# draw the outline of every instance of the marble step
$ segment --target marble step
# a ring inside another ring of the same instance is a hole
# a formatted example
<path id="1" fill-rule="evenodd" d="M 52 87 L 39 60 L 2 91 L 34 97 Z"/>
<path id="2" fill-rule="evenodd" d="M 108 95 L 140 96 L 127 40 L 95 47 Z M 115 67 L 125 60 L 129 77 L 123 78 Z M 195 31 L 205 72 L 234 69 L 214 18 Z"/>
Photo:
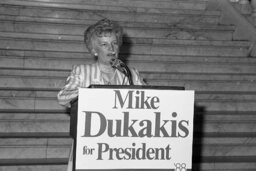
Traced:
<path id="1" fill-rule="evenodd" d="M 25 159 L 23 160 L 44 159 L 63 159 L 67 160 L 71 145 L 71 139 L 65 139 L 61 138 L 57 139 L 52 139 L 48 138 L 48 139 L 43 138 L 37 139 L 21 139 L 23 138 L 17 139 L 11 139 L 7 138 L 5 139 L 1 138 L 1 141 L 6 144 L 0 144 L 0 153 L 1 165 L 3 160 L 7 161 L 11 163 L 13 159 L 15 161 Z M 223 138 L 219 138 L 219 142 L 210 144 L 207 143 L 202 146 L 201 150 L 201 154 L 195 153 L 194 156 L 211 157 L 235 157 L 233 156 L 242 157 L 253 157 L 256 149 L 255 138 L 251 138 L 248 143 L 248 138 L 231 138 L 228 140 Z M 200 148 L 196 142 L 194 151 Z M 237 141 L 247 141 L 247 147 L 241 142 Z M 224 153 L 220 150 L 228 151 L 228 153 Z M 237 142 L 231 142 L 230 140 L 233 140 Z M 19 155 L 22 153 L 24 155 Z M 211 138 L 208 139 L 211 140 Z"/>
<path id="2" fill-rule="evenodd" d="M 147 44 L 137 44 L 136 46 L 132 44 L 124 44 L 121 48 L 121 54 L 128 54 L 151 55 L 174 55 L 207 56 L 247 56 L 249 51 L 248 50 L 248 46 L 235 47 L 231 46 L 219 46 L 217 47 L 208 45 L 202 46 L 187 45 L 173 44 L 161 44 L 157 45 Z M 84 43 L 80 42 L 56 40 L 57 41 L 51 40 L 27 39 L 2 38 L 0 41 L 0 49 L 20 50 L 24 50 L 26 51 L 30 50 L 35 51 L 70 52 L 84 53 L 88 51 L 87 50 Z"/>
<path id="3" fill-rule="evenodd" d="M 195 99 L 200 101 L 209 100 L 214 100 L 219 101 L 217 100 L 224 101 L 236 101 L 236 100 L 240 101 L 247 100 L 255 100 L 256 98 L 256 93 L 254 92 L 236 92 L 228 91 L 224 92 L 212 91 L 196 91 L 195 94 Z"/>
<path id="4" fill-rule="evenodd" d="M 224 168 L 225 170 L 226 171 L 255 171 L 256 167 L 254 162 L 236 162 L 237 160 L 233 162 L 222 162 L 218 163 L 214 162 L 213 163 L 209 162 L 202 162 L 201 164 L 195 163 L 193 164 L 193 168 L 197 168 L 197 171 L 223 171 Z M 43 165 L 38 164 L 32 165 L 27 164 L 29 165 L 17 166 L 0 166 L 0 171 L 18 171 L 22 170 L 29 171 L 62 171 L 66 169 L 67 165 L 60 164 L 56 165 L 52 164 L 50 165 Z"/>
<path id="5" fill-rule="evenodd" d="M 0 171 L 22 171 L 20 170 L 29 171 L 63 171 L 67 169 L 67 160 L 65 160 L 65 164 L 64 165 L 62 161 L 62 164 L 53 164 L 47 165 L 43 163 L 41 164 L 28 164 L 20 165 L 14 164 L 12 165 L 0 166 Z"/>
<path id="6" fill-rule="evenodd" d="M 157 38 L 124 38 L 124 42 L 121 48 L 121 52 L 120 56 L 134 55 L 139 56 L 135 58 L 149 57 L 149 55 L 155 55 L 149 58 L 153 58 L 156 56 L 163 59 L 169 56 L 177 56 L 184 57 L 182 56 L 201 57 L 214 57 L 218 56 L 225 57 L 239 57 L 244 56 L 249 54 L 251 43 L 246 41 L 220 41 L 198 40 L 177 40 Z M 13 33 L 15 34 L 10 33 L 0 32 L 1 42 L 2 43 L 0 51 L 2 55 L 10 56 L 11 54 L 14 56 L 24 56 L 25 51 L 28 56 L 35 56 L 40 57 L 39 55 L 45 52 L 43 57 L 70 57 L 71 54 L 74 58 L 78 58 L 91 57 L 88 53 L 82 40 L 69 39 L 65 39 L 59 38 L 55 35 L 44 36 L 44 34 L 38 35 L 39 34 Z M 205 51 L 209 52 L 208 55 Z M 70 55 L 65 55 L 67 53 Z M 190 52 L 190 55 L 187 53 Z M 147 50 L 148 52 L 144 52 Z"/>
<path id="7" fill-rule="evenodd" d="M 21 122 L 25 122 L 40 121 L 45 122 L 48 120 L 52 120 L 52 123 L 57 122 L 65 122 L 63 123 L 69 122 L 70 116 L 68 111 L 50 112 L 49 110 L 48 112 L 37 110 L 31 111 L 28 107 L 27 111 L 23 110 L 23 111 L 16 110 L 1 109 L 2 113 L 1 111 L 0 117 L 1 121 L 6 121 Z M 224 111 L 226 110 L 220 111 L 204 111 L 200 110 L 200 106 L 196 105 L 194 111 L 194 118 L 195 120 L 199 125 L 205 122 L 225 122 L 239 122 L 243 123 L 248 122 L 255 122 L 256 120 L 256 116 L 254 111 Z"/>
<path id="8" fill-rule="evenodd" d="M 96 14 L 98 13 L 94 11 L 87 14 L 83 14 L 85 15 L 80 18 L 59 18 L 39 17 L 27 16 L 17 15 L 19 16 L 11 15 L 5 15 L 3 14 L 0 19 L 17 21 L 18 20 L 38 20 L 41 22 L 48 22 L 50 23 L 54 21 L 56 23 L 82 24 L 87 22 L 83 21 L 85 20 L 90 20 L 90 24 L 95 23 L 99 20 L 106 18 L 119 22 L 126 22 L 151 23 L 161 23 L 170 25 L 171 24 L 178 24 L 182 23 L 191 24 L 195 23 L 202 24 L 219 24 L 219 16 L 199 15 L 192 15 L 192 16 L 188 14 L 179 15 L 171 14 L 170 15 L 166 14 L 142 14 L 120 13 L 105 12 L 105 14 L 101 14 L 103 12 L 98 12 L 99 14 Z"/>
<path id="9" fill-rule="evenodd" d="M 1 67 L 18 68 L 22 67 L 24 68 L 28 68 L 55 69 L 53 70 L 59 69 L 64 70 L 62 69 L 70 70 L 74 64 L 87 63 L 91 63 L 95 60 L 87 53 L 72 52 L 50 51 L 21 50 L 10 49 L 0 49 L 0 54 L 1 64 L 0 62 Z M 252 58 L 248 57 L 246 58 L 242 56 L 210 56 L 204 55 L 206 56 L 178 55 L 152 55 L 124 54 L 124 53 L 119 55 L 122 60 L 132 63 L 136 62 L 136 63 L 144 61 L 152 62 L 161 61 L 169 62 L 174 63 L 179 63 L 183 62 L 188 63 L 194 62 L 199 63 L 206 63 L 210 64 L 212 63 L 221 64 L 225 64 L 229 63 L 230 65 L 243 64 L 241 65 L 252 64 L 256 64 L 256 58 Z M 56 61 L 59 61 L 58 66 Z"/>
<path id="10" fill-rule="evenodd" d="M 245 92 L 235 92 L 229 91 L 223 92 L 219 91 L 215 91 L 211 90 L 213 91 L 196 91 L 195 94 L 196 94 L 195 99 L 198 101 L 224 101 L 228 102 L 233 101 L 243 101 L 243 100 L 247 101 L 251 101 L 256 100 L 256 93 L 248 91 L 249 92 L 243 91 Z M 46 99 L 55 100 L 57 94 L 59 90 L 59 89 L 48 89 L 43 90 L 39 89 L 30 89 L 32 90 L 26 89 L 19 89 L 21 88 L 15 89 L 0 89 L 0 94 L 1 92 L 0 98 L 7 99 L 5 98 L 13 99 L 17 98 L 18 99 L 22 98 L 27 99 L 25 98 L 36 101 L 41 99 L 42 100 Z"/>
<path id="11" fill-rule="evenodd" d="M 165 75 L 169 75 L 169 73 L 177 74 L 178 73 L 199 73 L 213 75 L 211 74 L 223 75 L 227 74 L 233 77 L 232 74 L 235 75 L 241 74 L 241 77 L 247 78 L 245 77 L 255 74 L 255 58 L 251 60 L 250 59 L 241 57 L 234 62 L 229 57 L 223 59 L 219 57 L 213 59 L 205 57 L 197 58 L 199 57 L 180 57 L 174 56 L 172 59 L 172 56 L 136 55 L 129 55 L 127 63 L 129 67 L 137 68 L 141 73 L 147 72 L 148 73 L 159 73 L 158 75 L 166 73 Z M 11 70 L 20 69 L 39 69 L 43 71 L 43 72 L 47 72 L 51 70 L 56 71 L 56 70 L 61 71 L 61 70 L 66 72 L 66 76 L 70 72 L 73 65 L 82 64 L 87 64 L 95 62 L 92 57 L 76 58 L 44 57 L 33 56 L 23 57 L 12 56 L 12 57 L 0 55 L 0 61 L 1 59 L 0 68 L 6 68 Z M 46 54 L 43 51 L 40 55 Z M 166 76 L 162 76 L 157 78 L 163 78 Z M 154 78 L 154 74 L 153 76 L 148 78 Z M 40 50 L 35 53 L 40 53 Z"/>
<path id="12" fill-rule="evenodd" d="M 16 159 L 1 159 L 0 162 L 1 163 L 13 164 L 18 163 L 24 163 L 28 164 L 28 162 L 34 163 L 38 162 L 39 163 L 44 161 L 46 164 L 55 163 L 61 162 L 62 164 L 67 162 L 68 160 L 68 156 L 70 149 L 69 147 L 65 147 L 57 146 L 55 147 L 49 147 L 48 149 L 42 148 L 41 150 L 39 146 L 37 149 L 35 149 L 17 148 L 17 147 L 12 150 L 11 150 L 6 147 L 1 150 L 3 154 L 7 154 L 19 156 L 20 153 L 23 152 L 26 158 Z M 204 147 L 204 149 L 202 149 L 202 153 L 204 154 L 200 155 L 204 158 L 211 158 L 211 161 L 214 161 L 215 158 L 219 159 L 223 159 L 227 158 L 230 161 L 234 157 L 238 159 L 240 158 L 244 160 L 246 159 L 251 160 L 255 157 L 255 153 L 256 149 L 255 145 L 253 146 L 234 146 L 230 145 L 222 146 L 224 145 L 217 146 L 219 145 L 215 145 L 208 147 Z M 227 154 L 223 154 L 223 150 L 228 152 Z M 195 150 L 197 150 L 201 147 L 195 147 L 194 146 Z M 44 153 L 47 149 L 47 156 L 46 157 Z M 32 158 L 30 158 L 26 157 L 28 156 Z"/>
<path id="13" fill-rule="evenodd" d="M 234 28 L 230 27 L 225 28 L 219 26 L 211 27 L 207 27 L 203 25 L 199 26 L 195 25 L 174 24 L 155 26 L 153 24 L 149 24 L 137 23 L 141 25 L 139 28 L 137 25 L 133 26 L 124 26 L 124 35 L 128 40 L 135 37 L 142 38 L 155 38 L 174 39 L 172 40 L 179 39 L 202 40 L 232 40 Z M 62 39 L 81 40 L 83 37 L 84 30 L 88 27 L 88 25 L 76 24 L 62 24 L 39 22 L 35 21 L 29 22 L 18 22 L 15 20 L 9 20 L 7 21 L 1 21 L 0 31 L 4 32 L 3 36 L 8 33 L 5 32 L 14 31 L 12 32 L 29 33 L 32 35 L 32 33 L 37 34 L 37 36 L 43 37 L 42 34 L 50 34 L 44 37 L 49 37 L 58 39 L 58 40 Z M 125 25 L 124 23 L 120 25 Z"/>
<path id="14" fill-rule="evenodd" d="M 140 72 L 173 73 L 196 73 L 209 74 L 213 73 L 218 74 L 236 74 L 246 75 L 255 74 L 255 59 L 251 58 L 242 58 L 232 63 L 231 59 L 225 58 L 222 62 L 222 58 L 215 58 L 215 60 L 211 60 L 211 57 L 208 58 L 204 57 L 199 58 L 197 57 L 191 57 L 189 60 L 189 57 L 181 57 L 175 56 L 173 59 L 172 56 L 164 56 L 154 55 L 150 56 L 146 55 L 133 55 L 131 56 L 127 56 L 128 61 L 126 62 L 129 67 L 133 67 L 137 68 Z M 75 56 L 71 56 L 66 58 L 60 57 L 39 57 L 38 55 L 42 56 L 45 54 L 44 52 L 40 53 L 40 51 L 35 51 L 35 56 L 18 56 L 13 57 L 5 56 L 0 56 L 1 61 L 0 66 L 2 69 L 7 67 L 13 70 L 18 69 L 30 69 L 53 70 L 53 71 L 60 70 L 67 71 L 68 74 L 73 65 L 82 64 L 87 64 L 95 62 L 92 57 L 76 58 Z M 22 51 L 25 53 L 33 53 L 33 51 Z M 19 49 L 19 53 L 21 52 Z"/>
<path id="15" fill-rule="evenodd" d="M 28 161 L 36 163 L 37 162 L 42 162 L 50 164 L 51 163 L 56 163 L 61 162 L 66 164 L 67 162 L 68 157 L 72 141 L 71 138 L 26 138 L 28 139 L 22 138 L 1 138 L 0 151 L 0 164 L 4 165 L 5 164 L 22 164 L 22 162 L 26 163 L 27 162 L 28 164 Z"/>
<path id="16" fill-rule="evenodd" d="M 132 62 L 128 62 L 128 65 L 137 68 L 139 71 L 144 72 L 144 71 L 151 72 L 185 72 L 189 73 L 192 72 L 203 73 L 231 73 L 236 74 L 240 73 L 242 74 L 255 73 L 255 65 L 246 63 L 219 63 L 191 62 L 179 62 L 159 61 L 155 61 L 154 63 L 150 61 L 136 61 Z"/>
<path id="17" fill-rule="evenodd" d="M 69 135 L 69 130 L 70 122 L 69 120 L 70 118 L 68 114 L 61 113 L 52 113 L 48 112 L 48 113 L 37 111 L 34 110 L 34 114 L 33 112 L 28 110 L 28 112 L 24 113 L 22 113 L 19 111 L 13 113 L 7 113 L 1 112 L 0 117 L 1 117 L 0 122 L 0 131 L 0 137 L 12 137 L 10 138 L 19 137 L 36 137 L 34 138 L 43 137 L 68 137 Z"/>
<path id="18" fill-rule="evenodd" d="M 143 78 L 147 79 L 145 80 L 158 79 L 163 80 L 163 79 L 167 80 L 169 79 L 178 80 L 176 79 L 184 80 L 191 79 L 198 80 L 219 81 L 223 80 L 238 81 L 246 81 L 244 80 L 250 81 L 254 81 L 256 78 L 256 74 L 248 73 L 241 74 L 237 73 L 238 74 L 230 73 L 196 73 L 190 72 L 192 73 L 180 72 L 163 72 L 165 73 L 157 72 L 142 72 L 141 74 Z M 1 74 L 1 70 L 0 72 Z"/>
<path id="19" fill-rule="evenodd" d="M 44 138 L 0 138 L 0 147 L 1 147 L 5 146 L 10 147 L 14 146 L 22 148 L 22 147 L 26 148 L 35 147 L 35 148 L 40 147 L 54 147 L 59 145 L 62 146 L 70 147 L 71 146 L 73 141 L 71 137 L 55 138 L 51 138 L 48 137 Z M 194 145 L 202 145 L 202 144 L 206 146 L 219 145 L 227 145 L 240 146 L 244 145 L 245 141 L 248 146 L 252 146 L 256 145 L 256 138 L 254 137 L 248 138 L 250 137 L 220 137 L 216 139 L 215 137 L 195 137 L 194 140 Z M 2 154 L 1 153 L 2 157 L 7 157 Z"/>
<path id="20" fill-rule="evenodd" d="M 250 81 L 242 80 L 243 81 L 235 80 L 222 80 L 218 81 L 214 80 L 195 80 L 191 78 L 191 79 L 182 80 L 178 79 L 168 79 L 170 80 L 162 79 L 150 79 L 145 81 L 150 85 L 167 86 L 183 86 L 187 89 L 190 89 L 198 91 L 222 91 L 220 92 L 231 91 L 239 92 L 256 91 L 255 80 L 248 80 Z M 65 81 L 67 77 L 63 77 L 41 76 L 42 77 L 35 76 L 0 76 L 1 81 L 0 84 L 0 88 L 10 89 L 11 88 L 36 89 L 58 89 L 64 86 Z"/>
<path id="21" fill-rule="evenodd" d="M 169 81 L 163 80 L 151 80 L 147 82 L 151 85 L 176 86 L 181 86 L 186 87 L 184 88 L 188 90 L 203 91 L 223 91 L 221 92 L 230 91 L 252 91 L 252 92 L 256 90 L 254 87 L 255 87 L 255 82 L 250 82 L 230 81 L 224 82 L 226 81 L 215 81 L 217 82 L 211 81 L 213 82 L 207 81 L 195 81 L 193 79 L 189 80 L 167 80 Z"/>
<path id="22" fill-rule="evenodd" d="M 124 26 L 124 36 L 128 38 L 132 37 L 147 38 L 187 39 L 194 40 L 232 40 L 234 29 L 234 27 L 214 26 L 196 25 L 192 25 L 196 23 L 197 22 L 187 25 L 183 23 L 179 24 L 180 23 L 170 24 L 165 24 L 157 25 L 153 23 L 132 23 L 134 24 L 126 23 L 119 23 Z M 71 39 L 73 40 L 82 39 L 84 31 L 88 26 L 80 23 L 57 23 L 58 21 L 52 23 L 39 21 L 35 21 L 35 17 L 32 21 L 28 21 L 21 22 L 16 19 L 10 19 L 6 21 L 1 21 L 0 31 L 4 32 L 8 31 L 12 31 L 24 33 L 28 32 L 38 34 L 48 34 L 52 37 L 55 37 L 51 34 L 56 34 L 55 38 L 62 39 Z"/>
<path id="23" fill-rule="evenodd" d="M 134 0 L 132 3 L 128 1 L 122 0 L 117 0 L 119 1 L 113 0 L 106 1 L 102 0 L 88 0 L 84 1 L 70 0 L 54 0 L 49 2 L 45 1 L 37 1 L 33 2 L 24 0 L 2 0 L 0 4 L 7 5 L 17 5 L 41 7 L 48 7 L 52 8 L 53 7 L 75 9 L 96 9 L 100 7 L 103 7 L 103 9 L 109 9 L 106 7 L 109 7 L 111 11 L 113 9 L 111 8 L 121 9 L 130 11 L 130 8 L 146 8 L 167 9 L 184 9 L 201 10 L 205 10 L 207 4 L 206 1 L 201 0 L 193 1 L 175 1 L 177 0 L 165 1 L 166 0 L 156 1 L 157 0 L 152 1 Z M 91 5 L 91 8 L 87 7 Z"/>
<path id="24" fill-rule="evenodd" d="M 69 116 L 66 114 L 44 113 L 29 114 L 25 113 L 7 113 L 1 112 L 0 116 L 1 118 L 0 123 L 0 137 L 5 138 L 16 138 L 20 137 L 27 138 L 32 137 L 36 138 L 49 137 L 56 137 L 54 138 L 63 137 L 69 137 Z M 235 116 L 235 120 L 231 114 L 224 119 L 225 115 L 212 119 L 202 119 L 203 116 L 199 116 L 195 115 L 195 127 L 194 129 L 196 137 L 198 136 L 209 137 L 249 137 L 255 137 L 256 126 L 255 123 L 255 115 L 248 111 L 249 115 L 244 114 L 240 116 Z M 243 116 L 244 119 L 240 120 Z M 205 115 L 206 118 L 209 116 Z"/>
<path id="25" fill-rule="evenodd" d="M 58 3 L 58 5 L 53 6 L 52 3 L 45 4 L 29 3 L 24 1 L 17 4 L 10 3 L 4 2 L 0 2 L 4 7 L 0 7 L 0 12 L 4 14 L 15 15 L 34 15 L 38 16 L 43 14 L 35 13 L 35 10 L 42 11 L 46 11 L 44 15 L 51 17 L 57 17 L 57 13 L 59 16 L 68 17 L 77 17 L 79 13 L 81 18 L 82 14 L 95 11 L 96 12 L 102 12 L 100 13 L 108 12 L 131 13 L 131 15 L 139 13 L 146 14 L 175 14 L 173 15 L 181 14 L 200 15 L 198 14 L 205 15 L 220 15 L 222 12 L 216 9 L 214 10 L 207 9 L 185 8 L 181 5 L 177 6 L 178 1 L 174 2 L 169 1 L 168 5 L 176 5 L 169 8 L 157 8 L 155 5 L 153 8 L 145 5 L 145 2 L 150 3 L 153 1 L 145 1 L 142 6 L 134 6 L 126 7 L 121 6 L 125 3 L 120 3 L 120 6 L 115 6 L 96 4 L 93 5 L 89 4 L 80 4 L 80 6 L 74 4 L 68 4 Z M 161 5 L 167 2 L 156 1 Z M 128 3 L 134 5 L 135 1 L 133 0 L 133 3 Z M 183 1 L 184 3 L 189 1 Z M 50 15 L 55 13 L 56 15 Z M 197 2 L 193 2 L 194 4 Z M 155 3 L 157 2 L 152 2 Z"/>
<path id="26" fill-rule="evenodd" d="M 243 73 L 245 74 L 239 73 L 218 73 L 212 72 L 214 73 L 187 72 L 152 72 L 148 71 L 150 72 L 140 72 L 140 75 L 146 80 L 152 80 L 156 79 L 163 80 L 176 80 L 178 79 L 183 80 L 187 80 L 192 78 L 195 80 L 204 81 L 202 80 L 215 81 L 245 81 L 249 81 L 253 82 L 256 78 L 256 73 Z M 64 79 L 70 74 L 71 68 L 66 70 L 62 69 L 57 70 L 56 68 L 54 69 L 42 69 L 36 68 L 38 69 L 20 68 L 0 68 L 0 75 L 3 76 L 26 76 L 39 77 L 46 76 L 57 77 L 61 77 Z"/>
<path id="27" fill-rule="evenodd" d="M 19 111 L 19 110 L 23 111 L 30 110 L 30 111 L 37 110 L 48 111 L 46 110 L 59 111 L 65 111 L 65 107 L 59 105 L 56 98 L 57 94 L 55 94 L 55 97 L 26 97 L 22 96 L 20 97 L 14 96 L 10 97 L 2 96 L 0 98 L 0 110 L 3 111 L 7 110 L 14 111 Z M 198 108 L 204 108 L 205 111 L 245 111 L 247 112 L 252 111 L 256 111 L 256 104 L 255 106 L 256 100 L 255 95 L 248 97 L 249 99 L 246 97 L 238 99 L 221 99 L 220 97 L 216 99 L 215 98 L 209 99 L 205 98 L 201 99 L 196 99 L 195 103 Z"/>
<path id="28" fill-rule="evenodd" d="M 57 19 L 59 18 L 64 19 L 72 19 L 76 18 L 80 20 L 80 21 L 88 19 L 97 21 L 103 18 L 107 18 L 118 21 L 144 22 L 167 23 L 174 23 L 181 22 L 192 23 L 192 21 L 200 23 L 219 23 L 220 12 L 216 11 L 208 12 L 206 10 L 202 10 L 195 12 L 191 9 L 192 10 L 187 10 L 179 9 L 181 10 L 174 9 L 174 12 L 172 9 L 168 9 L 173 12 L 164 13 L 164 9 L 161 13 L 137 12 L 133 11 L 122 11 L 100 10 L 89 9 L 83 10 L 75 10 L 73 9 L 69 10 L 65 8 L 63 9 L 56 8 L 34 7 L 32 8 L 23 4 L 22 6 L 4 6 L 4 8 L 0 9 L 0 14 L 6 15 L 24 17 L 22 16 L 29 17 L 35 17 L 33 16 L 39 17 Z M 173 4 L 172 2 L 168 4 Z"/>
<path id="29" fill-rule="evenodd" d="M 159 28 L 153 28 L 149 27 L 141 28 L 124 28 L 124 41 L 127 43 L 154 43 L 158 44 L 163 43 L 165 44 L 174 40 L 185 40 L 183 41 L 186 45 L 186 40 L 193 40 L 189 43 L 196 43 L 197 41 L 204 40 L 205 42 L 210 41 L 216 40 L 231 41 L 233 36 L 233 30 L 221 30 L 198 28 L 193 29 L 188 27 L 179 26 L 171 27 Z M 86 27 L 76 26 L 52 25 L 42 23 L 42 24 L 35 23 L 31 24 L 23 23 L 17 23 L 13 24 L 11 20 L 7 22 L 4 22 L 0 25 L 1 37 L 13 37 L 19 35 L 29 37 L 38 37 L 41 39 L 67 40 L 74 41 L 83 41 L 83 33 Z M 228 42 L 221 42 L 224 46 L 228 44 Z M 12 30 L 11 34 L 8 33 Z"/>
<path id="30" fill-rule="evenodd" d="M 198 35 L 203 40 L 200 40 L 192 36 L 187 39 L 177 39 L 177 36 L 174 40 L 175 34 L 168 37 L 163 38 L 145 37 L 130 37 L 126 35 L 123 38 L 123 45 L 131 45 L 129 46 L 136 45 L 144 44 L 153 45 L 174 45 L 195 46 L 204 46 L 225 47 L 236 47 L 241 48 L 246 47 L 250 47 L 252 43 L 248 41 L 240 41 L 218 40 L 210 40 L 202 35 Z M 83 35 L 72 35 L 52 34 L 54 33 L 49 34 L 39 33 L 41 34 L 36 33 L 26 32 L 19 32 L 15 31 L 11 32 L 6 30 L 7 31 L 0 32 L 0 37 L 3 39 L 18 39 L 31 41 L 35 40 L 40 41 L 53 41 L 57 42 L 61 41 L 66 42 L 70 42 L 83 43 Z M 226 36 L 226 32 L 225 35 L 221 34 L 220 36 Z M 209 33 L 207 33 L 207 36 L 209 36 Z M 179 34 L 178 32 L 177 35 Z M 215 36 L 217 35 L 212 35 Z"/>
<path id="31" fill-rule="evenodd" d="M 27 32 L 24 30 L 29 30 L 29 28 L 31 32 L 49 33 L 68 34 L 81 35 L 88 26 L 95 23 L 95 20 L 88 19 L 80 20 L 77 18 L 70 19 L 54 18 L 39 17 L 35 16 L 31 17 L 27 16 L 15 16 L 2 14 L 0 17 L 0 20 L 2 24 L 1 29 L 8 28 L 10 32 L 12 30 Z M 160 30 L 169 29 L 176 31 L 182 29 L 195 31 L 199 30 L 204 31 L 219 31 L 228 32 L 234 31 L 236 27 L 233 25 L 227 25 L 212 23 L 208 23 L 192 22 L 188 23 L 184 22 L 172 22 L 168 23 L 150 22 L 145 22 L 147 21 L 142 22 L 130 21 L 124 20 L 126 21 L 118 21 L 118 24 L 124 27 L 124 31 L 129 30 L 151 29 L 152 30 L 156 29 Z"/>
<path id="32" fill-rule="evenodd" d="M 218 91 L 196 91 L 195 94 L 195 100 L 198 101 L 209 101 L 207 100 L 214 101 L 228 101 L 226 102 L 233 101 L 243 101 L 243 100 L 247 101 L 251 101 L 256 100 L 256 93 L 254 92 L 241 92 L 236 92 L 228 91 L 224 92 Z M 23 98 L 29 98 L 36 101 L 36 100 L 41 99 L 47 98 L 50 99 L 55 99 L 57 94 L 59 91 L 59 89 L 43 89 L 45 90 L 39 89 L 31 89 L 33 90 L 28 89 L 24 89 L 16 88 L 18 89 L 12 88 L 14 89 L 0 89 L 0 97 L 3 98 L 8 98 L 13 99 L 18 98 L 16 99 Z"/>

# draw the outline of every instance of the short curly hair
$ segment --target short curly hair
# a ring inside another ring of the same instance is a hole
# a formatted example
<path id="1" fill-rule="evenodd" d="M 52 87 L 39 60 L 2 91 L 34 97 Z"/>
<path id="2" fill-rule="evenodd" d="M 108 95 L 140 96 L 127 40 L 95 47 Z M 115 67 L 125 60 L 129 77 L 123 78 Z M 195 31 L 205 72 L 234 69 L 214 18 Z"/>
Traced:
<path id="1" fill-rule="evenodd" d="M 121 27 L 115 22 L 105 18 L 90 26 L 85 30 L 84 35 L 84 41 L 86 46 L 90 53 L 91 53 L 93 48 L 92 41 L 94 36 L 100 37 L 104 36 L 108 34 L 115 34 L 117 37 L 118 41 L 118 45 L 121 46 L 122 44 L 123 31 L 122 27 Z"/>

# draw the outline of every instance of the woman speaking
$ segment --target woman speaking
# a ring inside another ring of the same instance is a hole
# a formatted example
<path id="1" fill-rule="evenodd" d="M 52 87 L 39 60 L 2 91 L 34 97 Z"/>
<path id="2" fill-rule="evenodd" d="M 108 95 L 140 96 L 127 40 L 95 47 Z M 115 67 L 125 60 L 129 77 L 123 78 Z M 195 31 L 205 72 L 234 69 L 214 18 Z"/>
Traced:
<path id="1" fill-rule="evenodd" d="M 104 19 L 99 21 L 95 24 L 88 27 L 84 33 L 84 41 L 87 48 L 91 55 L 97 58 L 96 63 L 90 64 L 82 64 L 73 66 L 73 68 L 68 78 L 65 86 L 61 90 L 58 94 L 58 100 L 60 104 L 70 107 L 70 101 L 78 96 L 78 88 L 83 87 L 87 87 L 93 84 L 108 85 L 128 85 L 132 84 L 137 85 L 143 85 L 145 84 L 139 75 L 138 71 L 134 69 L 130 69 L 121 61 L 118 58 L 120 47 L 122 44 L 122 37 L 123 35 L 122 28 L 114 22 L 107 19 Z"/>
<path id="2" fill-rule="evenodd" d="M 99 20 L 96 24 L 90 26 L 85 30 L 84 35 L 84 41 L 87 48 L 91 55 L 97 59 L 95 63 L 91 64 L 81 64 L 73 66 L 73 68 L 67 80 L 65 85 L 58 94 L 58 100 L 60 104 L 65 106 L 70 107 L 70 102 L 78 96 L 78 88 L 87 87 L 93 84 L 104 85 L 143 85 L 145 84 L 139 75 L 138 71 L 134 69 L 130 69 L 120 60 L 118 58 L 120 47 L 122 44 L 122 37 L 123 35 L 122 28 L 114 22 L 107 19 Z M 73 148 L 72 148 L 68 165 L 68 171 L 72 171 L 73 158 L 72 156 L 73 152 Z"/>

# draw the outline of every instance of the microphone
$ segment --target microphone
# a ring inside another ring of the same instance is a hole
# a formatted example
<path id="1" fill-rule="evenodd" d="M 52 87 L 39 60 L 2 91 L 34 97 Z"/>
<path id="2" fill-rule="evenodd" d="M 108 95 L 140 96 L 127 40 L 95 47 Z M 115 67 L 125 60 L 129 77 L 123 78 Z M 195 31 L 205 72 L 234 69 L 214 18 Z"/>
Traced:
<path id="1" fill-rule="evenodd" d="M 132 80 L 132 76 L 130 70 L 126 64 L 119 59 L 115 58 L 111 59 L 110 63 L 113 68 L 117 69 L 121 72 L 128 78 L 129 82 L 130 85 L 134 85 Z"/>

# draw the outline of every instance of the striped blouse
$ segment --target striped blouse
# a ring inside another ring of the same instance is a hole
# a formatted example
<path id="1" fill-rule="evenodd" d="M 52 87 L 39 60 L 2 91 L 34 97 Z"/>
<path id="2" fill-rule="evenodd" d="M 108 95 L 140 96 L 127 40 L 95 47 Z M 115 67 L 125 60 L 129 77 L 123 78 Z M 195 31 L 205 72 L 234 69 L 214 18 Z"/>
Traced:
<path id="1" fill-rule="evenodd" d="M 116 68 L 112 81 L 104 79 L 99 68 L 98 63 L 93 63 L 95 64 L 74 65 L 70 74 L 66 81 L 66 82 L 65 86 L 61 89 L 57 96 L 59 103 L 60 104 L 65 106 L 70 107 L 70 101 L 77 97 L 78 95 L 78 88 L 87 87 L 88 87 L 93 84 L 104 85 L 108 84 L 115 85 L 129 85 L 129 81 L 127 77 L 122 73 L 118 70 Z M 130 69 L 132 76 L 134 85 L 145 85 L 145 84 L 139 75 L 138 71 L 134 69 Z"/>

